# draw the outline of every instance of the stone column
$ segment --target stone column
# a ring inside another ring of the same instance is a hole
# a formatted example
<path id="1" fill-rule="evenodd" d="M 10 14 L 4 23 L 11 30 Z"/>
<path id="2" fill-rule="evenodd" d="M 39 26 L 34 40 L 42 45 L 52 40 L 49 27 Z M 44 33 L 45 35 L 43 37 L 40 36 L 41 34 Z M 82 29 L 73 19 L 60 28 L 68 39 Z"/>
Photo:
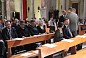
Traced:
<path id="1" fill-rule="evenodd" d="M 4 10 L 4 2 L 6 1 L 2 0 L 1 0 L 2 4 L 2 18 L 3 20 L 5 15 Z"/>
<path id="2" fill-rule="evenodd" d="M 20 19 L 23 20 L 23 0 L 20 0 Z"/>
<path id="3" fill-rule="evenodd" d="M 86 0 L 84 0 L 84 7 L 83 18 L 86 19 Z"/>
<path id="4" fill-rule="evenodd" d="M 48 14 L 47 16 L 48 12 L 47 14 L 49 7 L 48 9 L 48 4 L 49 4 L 48 0 L 41 0 L 41 5 L 40 10 L 41 18 L 48 18 Z"/>
<path id="5" fill-rule="evenodd" d="M 64 0 L 62 0 L 62 10 L 63 10 L 67 9 L 65 8 L 66 4 L 65 6 L 66 1 Z"/>
<path id="6" fill-rule="evenodd" d="M 34 0 L 31 0 L 31 18 L 34 18 Z"/>
<path id="7" fill-rule="evenodd" d="M 6 8 L 7 16 L 7 20 L 10 20 L 11 19 L 10 10 L 10 0 L 6 0 Z"/>

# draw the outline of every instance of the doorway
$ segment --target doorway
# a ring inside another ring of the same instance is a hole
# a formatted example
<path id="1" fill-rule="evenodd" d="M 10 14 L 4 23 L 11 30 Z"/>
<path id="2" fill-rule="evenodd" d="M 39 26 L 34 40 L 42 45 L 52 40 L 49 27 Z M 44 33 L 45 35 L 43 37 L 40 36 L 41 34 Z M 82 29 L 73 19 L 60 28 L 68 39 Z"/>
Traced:
<path id="1" fill-rule="evenodd" d="M 79 9 L 78 7 L 79 3 L 72 3 L 72 7 L 76 9 L 76 13 L 78 14 L 80 13 L 78 13 Z"/>

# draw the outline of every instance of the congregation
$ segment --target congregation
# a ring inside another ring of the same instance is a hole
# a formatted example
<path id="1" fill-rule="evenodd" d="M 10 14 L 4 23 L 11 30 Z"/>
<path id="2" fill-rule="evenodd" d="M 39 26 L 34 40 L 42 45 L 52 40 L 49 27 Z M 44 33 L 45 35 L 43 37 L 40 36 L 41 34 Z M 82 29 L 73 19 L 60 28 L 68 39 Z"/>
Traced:
<path id="1" fill-rule="evenodd" d="M 47 33 L 46 30 L 46 28 L 50 28 L 50 30 L 48 30 L 52 33 L 55 32 L 53 42 L 58 42 L 64 39 L 69 39 L 74 37 L 77 36 L 78 32 L 78 25 L 81 24 L 86 24 L 86 21 L 82 19 L 79 19 L 78 15 L 76 13 L 76 9 L 71 7 L 67 10 L 69 11 L 64 10 L 62 11 L 62 15 L 57 19 L 56 19 L 53 17 L 50 18 L 50 20 L 48 20 L 45 18 L 39 18 L 39 20 L 34 18 L 29 20 L 28 18 L 26 21 L 21 21 L 17 19 L 7 20 L 0 20 L 0 58 L 6 58 L 7 56 L 7 45 L 6 40 L 11 40 L 16 38 L 31 37 L 29 36 L 40 35 L 46 33 Z M 35 43 L 29 44 L 26 45 L 12 48 L 12 54 L 15 54 L 20 51 L 24 50 L 26 51 L 35 50 L 36 48 L 37 47 L 43 44 L 43 42 L 39 42 Z M 81 49 L 82 48 L 82 44 L 78 44 L 80 45 L 77 45 L 77 50 Z M 68 51 L 65 51 L 65 55 L 66 53 Z"/>

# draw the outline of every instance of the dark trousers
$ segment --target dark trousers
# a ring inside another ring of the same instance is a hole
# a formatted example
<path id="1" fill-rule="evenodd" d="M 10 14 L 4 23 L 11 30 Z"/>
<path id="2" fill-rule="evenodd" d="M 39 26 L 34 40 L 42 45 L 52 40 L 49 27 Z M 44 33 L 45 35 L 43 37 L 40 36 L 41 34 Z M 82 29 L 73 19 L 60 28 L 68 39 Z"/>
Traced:
<path id="1" fill-rule="evenodd" d="M 77 46 L 77 50 L 83 49 L 82 48 L 82 44 L 78 44 Z M 77 36 L 77 31 L 72 31 L 73 37 Z"/>
<path id="2" fill-rule="evenodd" d="M 5 53 L 5 46 L 4 42 L 0 42 L 0 58 L 4 58 L 3 57 Z"/>

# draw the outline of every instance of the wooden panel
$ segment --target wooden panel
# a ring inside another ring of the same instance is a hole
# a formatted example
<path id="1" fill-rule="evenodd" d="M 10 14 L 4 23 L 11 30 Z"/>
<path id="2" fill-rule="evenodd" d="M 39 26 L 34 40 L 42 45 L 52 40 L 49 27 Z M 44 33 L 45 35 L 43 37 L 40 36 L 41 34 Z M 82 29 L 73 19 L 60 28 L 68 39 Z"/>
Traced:
<path id="1" fill-rule="evenodd" d="M 40 49 L 41 52 L 41 58 L 44 58 L 45 57 L 69 48 L 69 47 L 73 47 L 73 49 L 71 51 L 74 51 L 74 52 L 71 52 L 72 54 L 75 54 L 76 53 L 76 51 L 74 46 L 78 45 L 78 44 L 86 42 L 86 38 L 83 38 L 83 39 L 82 38 L 71 38 L 72 40 L 75 40 L 73 42 L 65 42 L 65 41 L 57 42 L 52 44 L 58 45 L 55 47 L 54 48 L 45 47 L 45 46 L 39 47 L 38 49 Z M 74 50 L 75 50 L 75 51 Z"/>
<path id="2" fill-rule="evenodd" d="M 53 35 L 54 37 L 54 33 L 49 33 L 51 34 L 45 34 L 38 36 L 25 37 L 24 40 L 7 40 L 8 49 L 9 48 L 19 46 L 32 43 L 43 41 L 48 40 L 52 38 Z"/>
<path id="3" fill-rule="evenodd" d="M 33 43 L 37 42 L 44 41 L 51 39 L 54 35 L 54 33 L 49 33 L 51 34 L 43 34 L 39 36 L 36 36 L 26 37 L 22 40 L 7 40 L 8 50 L 8 58 L 12 57 L 11 47 L 12 48 L 13 47 L 20 46 Z M 18 58 L 22 58 L 24 58 L 18 55 L 14 56 Z M 18 57 L 18 56 L 19 56 L 20 57 Z"/>
<path id="4" fill-rule="evenodd" d="M 85 34 L 86 30 L 85 27 L 86 29 L 86 25 L 79 25 L 79 35 L 81 35 Z M 83 29 L 84 27 L 84 31 Z"/>
<path id="5" fill-rule="evenodd" d="M 86 48 L 83 48 L 85 49 L 81 49 L 80 51 L 77 51 L 77 54 L 68 56 L 64 58 L 80 58 L 78 57 L 82 58 L 86 58 Z"/>

